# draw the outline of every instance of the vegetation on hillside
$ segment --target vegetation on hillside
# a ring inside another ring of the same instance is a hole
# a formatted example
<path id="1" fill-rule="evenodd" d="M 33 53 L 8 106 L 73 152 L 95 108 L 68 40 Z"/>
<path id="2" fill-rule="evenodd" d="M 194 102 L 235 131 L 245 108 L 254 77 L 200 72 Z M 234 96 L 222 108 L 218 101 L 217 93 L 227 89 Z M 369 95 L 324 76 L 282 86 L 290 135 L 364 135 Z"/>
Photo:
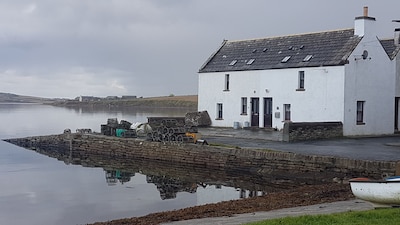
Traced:
<path id="1" fill-rule="evenodd" d="M 1 93 L 0 91 L 0 103 L 46 103 L 54 101 L 51 99 L 37 97 L 27 96 L 18 95 L 10 93 Z"/>
<path id="2" fill-rule="evenodd" d="M 81 102 L 76 100 L 60 101 L 56 101 L 51 105 L 71 107 L 76 106 L 83 106 L 98 107 L 96 106 L 113 107 L 117 108 L 120 107 L 178 107 L 197 108 L 197 95 L 191 95 L 189 96 L 174 96 L 156 97 L 144 98 L 122 99 L 104 99 L 93 101 L 83 101 Z"/>

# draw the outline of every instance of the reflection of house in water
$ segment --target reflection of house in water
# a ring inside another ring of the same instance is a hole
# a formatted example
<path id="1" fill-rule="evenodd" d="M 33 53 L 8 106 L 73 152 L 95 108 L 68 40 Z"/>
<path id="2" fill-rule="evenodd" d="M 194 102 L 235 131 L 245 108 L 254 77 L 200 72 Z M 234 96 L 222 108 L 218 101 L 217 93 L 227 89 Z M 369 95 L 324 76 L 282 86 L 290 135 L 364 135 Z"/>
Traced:
<path id="1" fill-rule="evenodd" d="M 246 190 L 244 189 L 225 186 L 219 185 L 220 184 L 216 184 L 214 185 L 205 185 L 199 186 L 201 187 L 197 189 L 197 203 L 198 205 L 202 205 L 215 202 L 228 201 L 233 199 L 252 198 L 250 197 L 262 196 L 266 194 L 265 192 L 260 191 Z"/>
<path id="2" fill-rule="evenodd" d="M 197 189 L 197 185 L 196 183 L 192 183 L 184 182 L 179 179 L 162 176 L 160 176 L 148 175 L 146 179 L 148 183 L 152 183 L 156 185 L 157 188 L 160 193 L 161 200 L 177 198 L 176 197 L 177 192 L 184 192 L 195 193 Z"/>
<path id="3" fill-rule="evenodd" d="M 115 185 L 119 182 L 118 181 L 122 184 L 123 184 L 130 181 L 131 177 L 132 177 L 136 174 L 132 173 L 123 172 L 119 170 L 105 170 L 106 181 L 108 185 Z"/>

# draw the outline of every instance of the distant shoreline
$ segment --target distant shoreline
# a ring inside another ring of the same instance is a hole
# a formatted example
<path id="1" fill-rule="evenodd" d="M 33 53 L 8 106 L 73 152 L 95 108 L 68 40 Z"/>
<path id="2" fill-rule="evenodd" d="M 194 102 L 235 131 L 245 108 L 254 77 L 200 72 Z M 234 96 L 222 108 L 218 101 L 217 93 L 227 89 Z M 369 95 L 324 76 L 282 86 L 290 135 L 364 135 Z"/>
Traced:
<path id="1" fill-rule="evenodd" d="M 56 99 L 35 97 L 29 96 L 25 96 L 8 93 L 0 93 L 0 104 L 42 104 L 63 107 L 94 107 L 121 108 L 130 107 L 153 108 L 197 108 L 198 95 L 171 96 L 149 97 L 145 98 L 141 97 L 137 98 L 136 97 L 126 98 L 93 98 L 89 100 L 80 101 L 76 99 Z"/>
<path id="2" fill-rule="evenodd" d="M 153 108 L 157 107 L 168 108 L 197 108 L 197 95 L 189 95 L 187 96 L 177 96 L 155 97 L 145 98 L 123 99 L 105 99 L 94 101 L 86 101 L 68 100 L 56 101 L 44 104 L 63 107 L 106 107 L 110 108 L 129 107 L 149 107 Z"/>

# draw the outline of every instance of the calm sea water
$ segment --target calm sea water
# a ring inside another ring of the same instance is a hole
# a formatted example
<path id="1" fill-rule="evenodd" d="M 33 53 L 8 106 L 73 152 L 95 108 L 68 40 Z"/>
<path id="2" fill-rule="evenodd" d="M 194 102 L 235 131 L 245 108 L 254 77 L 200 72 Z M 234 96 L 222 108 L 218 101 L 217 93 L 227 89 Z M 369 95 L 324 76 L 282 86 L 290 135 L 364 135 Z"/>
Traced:
<path id="1" fill-rule="evenodd" d="M 150 213 L 178 209 L 203 204 L 245 197 L 254 193 L 235 187 L 229 187 L 232 178 L 228 176 L 225 181 L 214 177 L 220 183 L 201 181 L 198 176 L 195 181 L 187 181 L 175 174 L 185 174 L 185 169 L 167 168 L 159 169 L 163 171 L 171 171 L 172 175 L 159 174 L 154 166 L 141 161 L 141 167 L 126 168 L 126 171 L 112 169 L 112 166 L 94 167 L 68 164 L 63 161 L 0 141 L 0 179 L 1 183 L 0 202 L 0 224 L 60 225 L 67 224 L 83 224 L 128 217 L 142 216 Z M 101 109 L 71 109 L 33 104 L 0 104 L 0 139 L 62 133 L 64 129 L 90 128 L 95 131 L 100 131 L 100 124 L 105 124 L 108 118 L 115 118 L 122 119 L 132 122 L 147 122 L 147 117 L 158 116 L 184 116 L 188 110 L 168 110 L 162 109 L 144 110 L 122 109 L 117 110 Z M 193 173 L 193 169 L 188 169 L 189 177 L 194 177 L 201 173 Z M 222 172 L 220 177 L 227 177 Z"/>

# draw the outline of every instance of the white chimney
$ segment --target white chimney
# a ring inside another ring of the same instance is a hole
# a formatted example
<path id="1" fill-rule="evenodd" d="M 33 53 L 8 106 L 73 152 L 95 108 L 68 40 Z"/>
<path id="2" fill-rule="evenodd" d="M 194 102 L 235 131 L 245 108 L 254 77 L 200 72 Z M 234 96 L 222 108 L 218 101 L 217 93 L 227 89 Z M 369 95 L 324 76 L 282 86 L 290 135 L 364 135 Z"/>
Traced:
<path id="1" fill-rule="evenodd" d="M 398 47 L 400 46 L 400 28 L 396 28 L 394 34 L 394 45 Z"/>
<path id="2" fill-rule="evenodd" d="M 355 28 L 354 26 L 355 32 L 354 30 L 355 35 L 362 36 L 368 36 L 373 35 L 371 36 L 376 37 L 375 28 L 375 23 L 376 19 L 373 17 L 369 17 L 368 14 L 368 8 L 366 5 L 363 9 L 363 16 L 356 17 L 355 20 Z"/>

